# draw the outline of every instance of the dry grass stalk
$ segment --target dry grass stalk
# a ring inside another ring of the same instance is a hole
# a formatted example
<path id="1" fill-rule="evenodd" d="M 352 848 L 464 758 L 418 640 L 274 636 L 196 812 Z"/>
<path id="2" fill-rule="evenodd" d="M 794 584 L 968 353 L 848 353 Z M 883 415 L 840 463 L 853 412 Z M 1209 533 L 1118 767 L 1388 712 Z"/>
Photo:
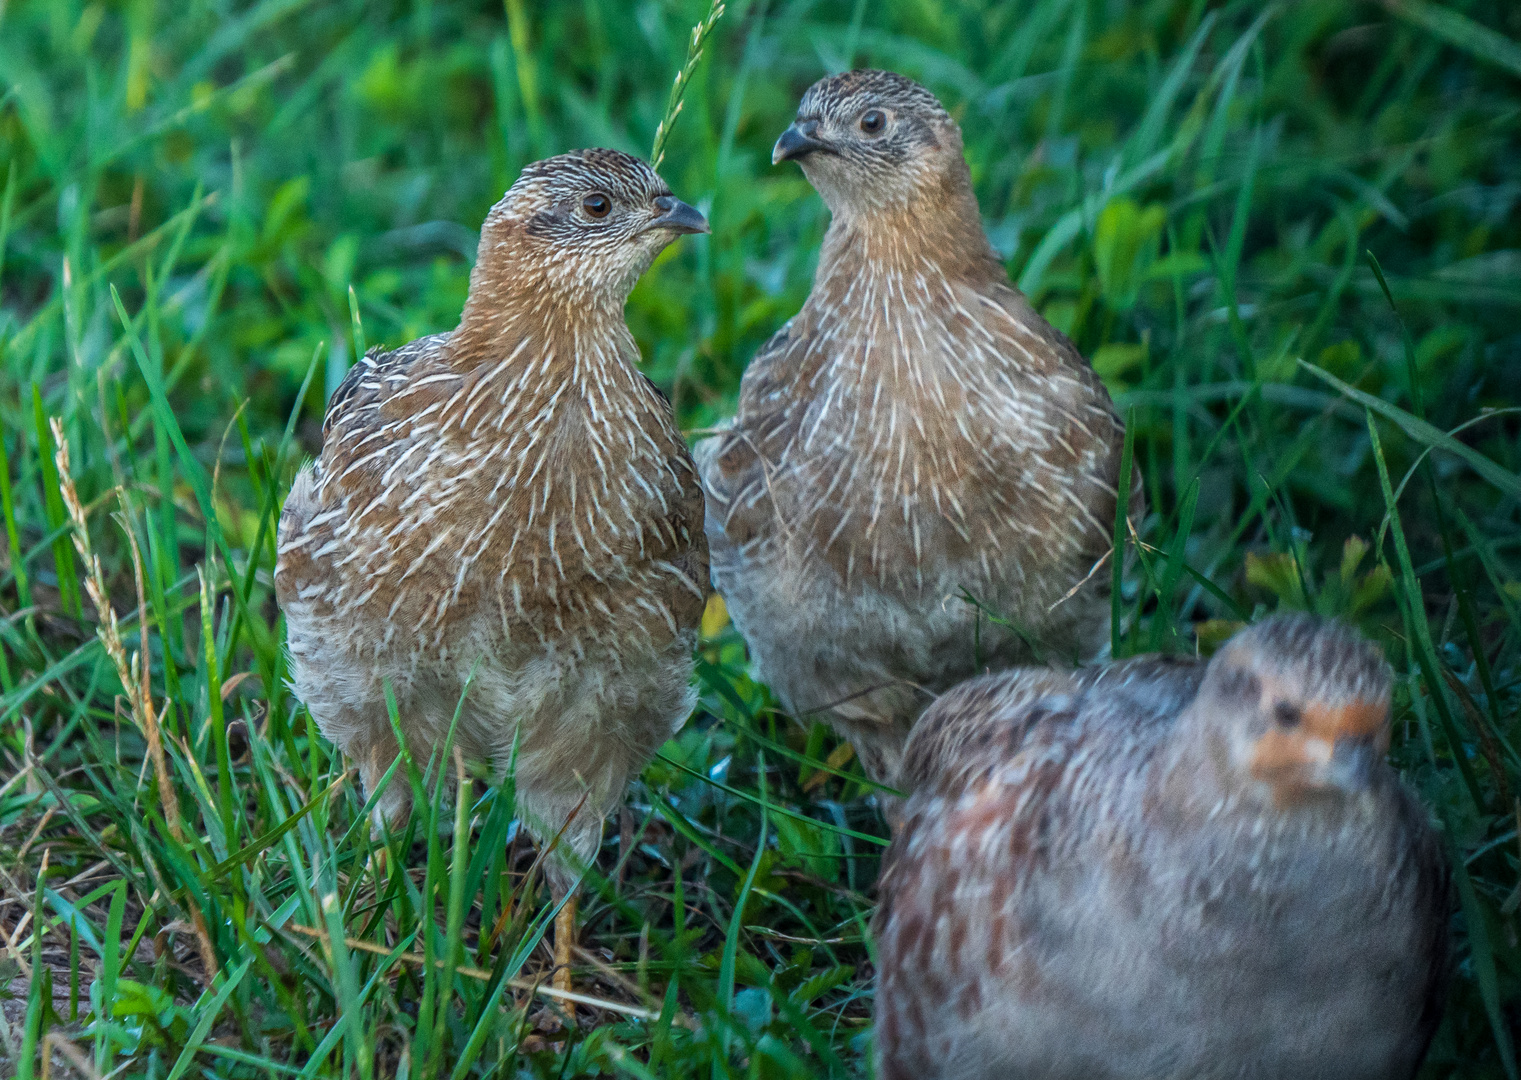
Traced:
<path id="1" fill-rule="evenodd" d="M 149 671 L 145 586 L 140 549 L 128 519 L 125 492 L 118 486 L 117 495 L 123 509 L 118 521 L 128 538 L 133 561 L 139 609 L 139 635 L 141 647 L 129 660 L 121 637 L 119 623 L 106 586 L 102 566 L 90 543 L 86 514 L 72 479 L 69 443 L 59 418 L 50 417 L 61 496 L 73 527 L 72 542 L 85 567 L 85 588 L 95 607 L 99 621 L 97 633 L 131 703 L 132 717 L 144 736 L 157 781 L 161 806 L 172 837 L 183 846 L 185 840 L 178 802 L 174 794 L 152 698 Z M 200 955 L 208 983 L 220 970 L 203 915 L 187 897 Z"/>
<path id="2" fill-rule="evenodd" d="M 120 635 L 117 618 L 109 599 L 100 562 L 93 552 L 88 535 L 85 512 L 72 479 L 70 468 L 70 448 L 60 420 L 54 416 L 49 421 L 56 448 L 55 461 L 58 470 L 61 494 L 74 529 L 72 537 L 74 546 L 85 565 L 85 587 L 96 609 L 100 622 L 97 633 L 123 684 L 130 691 L 138 684 L 131 666 L 128 661 Z"/>
<path id="3" fill-rule="evenodd" d="M 560 990 L 524 979 L 509 979 L 508 986 L 563 1003 L 573 1003 L 649 1021 L 659 1021 L 660 1012 L 577 992 Z M 345 936 L 344 941 L 348 948 L 382 956 L 390 956 L 390 949 L 365 940 Z M 282 929 L 304 935 L 326 943 L 330 936 L 323 930 L 294 923 L 287 923 Z M 456 974 L 480 981 L 490 981 L 491 972 L 469 965 L 455 965 L 452 970 Z M 420 953 L 401 952 L 396 958 L 407 963 L 425 965 L 428 959 Z M 679 1025 L 695 1028 L 697 1022 L 679 1012 L 673 1021 Z M 446 970 L 449 964 L 442 958 L 433 958 L 433 967 Z"/>
<path id="4" fill-rule="evenodd" d="M 100 1080 L 100 1075 L 86 1055 L 68 1038 L 55 1032 L 49 1032 L 43 1039 L 42 1065 L 41 1076 L 42 1080 L 49 1080 L 52 1066 L 53 1052 L 56 1051 L 63 1056 L 77 1073 L 88 1080 Z"/>
<path id="5" fill-rule="evenodd" d="M 144 678 L 131 684 L 123 683 L 131 697 L 134 718 L 143 731 L 160 789 L 161 801 L 167 825 L 177 842 L 185 843 L 177 799 L 169 798 L 172 788 L 148 679 Z M 135 533 L 130 524 L 125 492 L 119 487 L 117 493 L 122 510 L 116 518 L 128 541 L 134 569 L 134 578 L 138 602 L 138 616 L 140 640 L 146 647 L 147 612 L 142 557 Z M 138 660 L 146 652 L 145 648 L 133 657 L 132 674 L 135 679 L 139 666 Z"/>

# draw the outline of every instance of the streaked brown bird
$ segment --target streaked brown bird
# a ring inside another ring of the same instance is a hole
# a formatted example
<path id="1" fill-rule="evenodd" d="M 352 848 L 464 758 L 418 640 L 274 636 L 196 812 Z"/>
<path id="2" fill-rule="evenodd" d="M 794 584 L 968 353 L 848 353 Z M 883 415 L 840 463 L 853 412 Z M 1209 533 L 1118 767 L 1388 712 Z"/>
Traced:
<path id="1" fill-rule="evenodd" d="M 832 213 L 812 291 L 801 311 L 759 351 L 745 372 L 733 427 L 699 444 L 714 584 L 750 647 L 753 666 L 794 715 L 823 714 L 853 743 L 871 777 L 896 784 L 901 750 L 913 721 L 933 695 L 982 670 L 1042 659 L 1070 662 L 1095 656 L 1106 643 L 1106 575 L 1093 572 L 1110 551 L 1123 429 L 1105 389 L 1085 359 L 1011 285 L 983 230 L 958 127 L 929 91 L 905 77 L 881 71 L 856 71 L 822 80 L 808 90 L 772 157 L 797 161 Z M 1019 629 L 982 619 L 963 592 Z"/>
<path id="2" fill-rule="evenodd" d="M 1382 758 L 1389 742 L 1390 670 L 1377 650 L 1345 627 L 1306 616 L 1274 617 L 1238 635 L 1207 664 L 1145 657 L 1074 674 L 1025 669 L 976 679 L 939 699 L 917 725 L 906 754 L 915 790 L 885 862 L 877 924 L 876 1050 L 880 1080 L 1232 1078 L 1236 1080 L 1400 1080 L 1414 1075 L 1440 1015 L 1446 980 L 1450 874 L 1427 813 Z"/>
<path id="3" fill-rule="evenodd" d="M 658 253 L 681 234 L 708 231 L 702 214 L 676 198 L 651 167 L 619 151 L 589 149 L 529 165 L 486 219 L 459 327 L 385 352 L 373 351 L 352 369 L 329 402 L 321 457 L 298 474 L 281 516 L 276 591 L 287 622 L 293 688 L 328 737 L 356 762 L 369 791 L 398 755 L 384 692 L 392 687 L 409 750 L 422 761 L 443 743 L 463 693 L 455 741 L 466 757 L 504 770 L 514 750 L 517 799 L 526 826 L 542 845 L 564 830 L 548 878 L 563 897 L 599 845 L 603 819 L 656 748 L 677 729 L 691 710 L 692 648 L 709 586 L 702 495 L 690 455 L 665 398 L 638 370 L 639 352 L 622 316 L 627 294 Z M 376 811 L 395 821 L 408 811 L 405 774 L 389 784 Z M 567 984 L 573 901 L 557 926 L 558 981 Z"/>

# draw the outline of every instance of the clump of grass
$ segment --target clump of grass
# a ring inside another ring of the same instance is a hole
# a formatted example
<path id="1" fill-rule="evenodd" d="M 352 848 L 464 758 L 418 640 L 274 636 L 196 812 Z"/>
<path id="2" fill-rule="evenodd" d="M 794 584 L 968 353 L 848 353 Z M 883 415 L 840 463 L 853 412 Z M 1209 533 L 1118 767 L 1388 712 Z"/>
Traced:
<path id="1" fill-rule="evenodd" d="M 198 0 L 166 13 L 55 0 L 0 9 L 0 518 L 0 1059 L 17 1075 L 222 1076 L 864 1076 L 869 1053 L 871 888 L 885 833 L 854 761 L 823 727 L 779 716 L 716 608 L 699 650 L 700 709 L 636 784 L 586 887 L 577 1026 L 557 1024 L 542 934 L 552 911 L 505 785 L 432 783 L 450 750 L 424 747 L 393 770 L 420 808 L 400 834 L 374 837 L 357 781 L 288 693 L 270 577 L 279 504 L 296 463 L 319 445 L 323 396 L 367 342 L 393 344 L 453 325 L 482 215 L 528 160 L 586 144 L 650 147 L 678 194 L 711 204 L 714 232 L 663 257 L 628 304 L 649 371 L 694 430 L 727 414 L 746 358 L 805 297 L 825 213 L 792 167 L 770 168 L 768 151 L 809 81 L 855 59 L 925 79 L 960 118 L 990 234 L 1033 301 L 1090 356 L 1132 422 L 1132 469 L 1147 488 L 1148 519 L 1116 524 L 1130 551 L 1112 612 L 1116 652 L 1208 649 L 1239 623 L 1283 606 L 1343 616 L 1383 643 L 1399 674 L 1394 758 L 1444 829 L 1458 873 L 1454 991 L 1424 1076 L 1514 1077 L 1521 863 L 1521 358 L 1514 327 L 1521 284 L 1513 62 L 1521 15 L 1504 2 L 1262 5 L 1049 0 L 748 5 L 720 22 L 717 3 L 425 6 L 401 15 L 356 1 L 226 11 Z"/>

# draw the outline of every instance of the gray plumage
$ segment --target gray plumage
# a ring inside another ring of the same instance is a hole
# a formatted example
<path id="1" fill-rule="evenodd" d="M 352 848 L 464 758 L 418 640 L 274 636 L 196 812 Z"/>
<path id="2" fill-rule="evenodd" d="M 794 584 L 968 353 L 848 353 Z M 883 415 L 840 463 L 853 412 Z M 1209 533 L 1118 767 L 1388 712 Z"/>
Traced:
<path id="1" fill-rule="evenodd" d="M 775 156 L 797 159 L 832 211 L 813 290 L 802 310 L 753 359 L 743 378 L 737 415 L 728 430 L 699 444 L 696 454 L 705 487 L 714 584 L 750 647 L 754 667 L 795 715 L 820 712 L 851 739 L 872 777 L 896 783 L 901 748 L 913 721 L 932 695 L 979 671 L 1032 660 L 1031 639 L 1047 660 L 1071 662 L 1099 653 L 1106 640 L 1106 574 L 1092 574 L 1109 549 L 1123 428 L 1100 381 L 1069 341 L 1049 325 L 1011 285 L 982 228 L 958 127 L 926 89 L 899 75 L 863 70 L 822 80 L 807 92 Z M 1020 628 L 1018 633 L 976 616 L 963 591 Z"/>
<path id="2" fill-rule="evenodd" d="M 1375 649 L 1339 625 L 1296 615 L 1273 618 L 1237 636 L 1208 665 L 1149 657 L 1073 674 L 1028 669 L 976 679 L 939 700 L 922 718 L 909 745 L 915 791 L 885 862 L 877 924 L 876 1044 L 879 1080 L 1152 1080 L 1407 1080 L 1415 1073 L 1440 1015 L 1447 970 L 1448 870 L 1429 816 L 1386 763 L 1391 673 Z"/>

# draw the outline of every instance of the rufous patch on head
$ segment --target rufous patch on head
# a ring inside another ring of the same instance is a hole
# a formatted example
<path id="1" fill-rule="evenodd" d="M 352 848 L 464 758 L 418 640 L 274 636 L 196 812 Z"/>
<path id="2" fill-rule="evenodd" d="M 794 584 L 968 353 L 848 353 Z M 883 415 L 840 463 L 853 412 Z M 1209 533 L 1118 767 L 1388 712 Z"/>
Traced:
<path id="1" fill-rule="evenodd" d="M 1305 732 L 1332 743 L 1340 738 L 1371 739 L 1382 744 L 1380 737 L 1385 734 L 1389 705 L 1387 700 L 1368 701 L 1359 697 L 1349 702 L 1332 705 L 1312 702 L 1301 707 L 1302 725 Z"/>
<path id="2" fill-rule="evenodd" d="M 1303 777 L 1303 770 L 1329 763 L 1333 747 L 1330 741 L 1301 730 L 1289 731 L 1275 728 L 1270 730 L 1258 740 L 1248 765 L 1254 778 L 1275 784 Z"/>
<path id="3" fill-rule="evenodd" d="M 1297 722 L 1291 727 L 1274 725 L 1256 742 L 1248 766 L 1253 777 L 1272 786 L 1279 801 L 1291 801 L 1295 796 L 1327 785 L 1318 774 L 1331 762 L 1338 740 L 1355 740 L 1370 743 L 1380 750 L 1387 749 L 1388 700 L 1355 699 L 1335 704 L 1312 702 L 1296 707 Z M 1273 687 L 1267 686 L 1264 702 L 1274 701 Z"/>

